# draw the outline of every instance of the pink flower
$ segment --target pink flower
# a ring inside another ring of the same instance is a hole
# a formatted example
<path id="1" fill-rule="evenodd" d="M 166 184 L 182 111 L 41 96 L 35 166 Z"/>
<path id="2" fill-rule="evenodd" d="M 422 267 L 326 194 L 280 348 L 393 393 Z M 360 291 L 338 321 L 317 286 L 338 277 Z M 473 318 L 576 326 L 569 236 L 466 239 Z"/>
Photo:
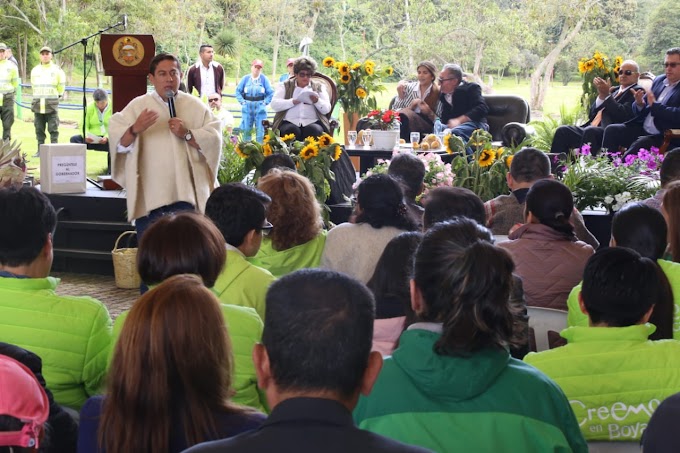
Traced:
<path id="1" fill-rule="evenodd" d="M 591 146 L 588 144 L 586 144 L 581 147 L 580 151 L 582 155 L 591 155 Z"/>
<path id="2" fill-rule="evenodd" d="M 626 156 L 624 159 L 624 166 L 629 166 L 633 164 L 637 157 L 637 156 L 631 154 L 631 155 Z"/>

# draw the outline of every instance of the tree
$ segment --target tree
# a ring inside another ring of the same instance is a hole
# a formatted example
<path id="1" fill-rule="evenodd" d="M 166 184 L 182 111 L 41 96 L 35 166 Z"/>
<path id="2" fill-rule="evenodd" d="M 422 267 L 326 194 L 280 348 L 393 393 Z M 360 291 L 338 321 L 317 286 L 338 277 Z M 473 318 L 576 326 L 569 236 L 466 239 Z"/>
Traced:
<path id="1" fill-rule="evenodd" d="M 677 27 L 680 22 L 680 11 L 674 1 L 666 0 L 659 4 L 657 8 L 651 14 L 644 40 L 644 53 L 647 58 L 645 62 L 649 64 L 649 68 L 656 74 L 663 72 L 663 57 L 669 48 L 680 46 L 680 28 Z"/>

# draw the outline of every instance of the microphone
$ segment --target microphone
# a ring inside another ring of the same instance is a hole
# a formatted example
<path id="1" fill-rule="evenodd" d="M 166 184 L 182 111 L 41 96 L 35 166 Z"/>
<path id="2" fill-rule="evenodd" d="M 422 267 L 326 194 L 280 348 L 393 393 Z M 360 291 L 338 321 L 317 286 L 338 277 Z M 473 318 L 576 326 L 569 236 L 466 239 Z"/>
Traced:
<path id="1" fill-rule="evenodd" d="M 165 94 L 168 100 L 170 118 L 175 118 L 176 116 L 175 103 L 174 99 L 175 93 L 171 90 L 166 90 Z"/>
<path id="2" fill-rule="evenodd" d="M 128 22 L 128 18 L 127 14 L 123 14 L 123 24 L 124 30 L 127 30 Z"/>

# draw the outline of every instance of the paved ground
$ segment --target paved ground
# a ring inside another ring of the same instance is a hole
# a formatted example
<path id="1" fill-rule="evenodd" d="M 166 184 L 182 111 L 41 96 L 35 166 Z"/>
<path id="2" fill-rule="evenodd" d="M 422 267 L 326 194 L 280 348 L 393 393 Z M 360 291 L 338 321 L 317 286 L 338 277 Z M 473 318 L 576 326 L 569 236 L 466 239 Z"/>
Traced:
<path id="1" fill-rule="evenodd" d="M 53 276 L 62 279 L 57 289 L 57 293 L 63 295 L 86 295 L 98 299 L 107 306 L 111 316 L 114 319 L 122 312 L 130 308 L 139 295 L 139 289 L 121 289 L 116 286 L 113 276 L 107 276 L 84 274 L 60 273 L 54 273 Z"/>

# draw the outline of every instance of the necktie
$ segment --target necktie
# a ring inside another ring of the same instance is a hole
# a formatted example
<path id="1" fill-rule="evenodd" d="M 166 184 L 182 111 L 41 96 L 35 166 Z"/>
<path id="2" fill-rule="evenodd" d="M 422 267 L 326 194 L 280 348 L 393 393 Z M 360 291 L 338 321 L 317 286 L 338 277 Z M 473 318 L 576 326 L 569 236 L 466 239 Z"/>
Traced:
<path id="1" fill-rule="evenodd" d="M 602 120 L 603 111 L 606 109 L 602 108 L 597 112 L 596 116 L 592 120 L 590 125 L 594 127 L 598 127 L 601 124 Z M 619 89 L 613 99 L 617 99 L 623 92 L 623 90 Z"/>

